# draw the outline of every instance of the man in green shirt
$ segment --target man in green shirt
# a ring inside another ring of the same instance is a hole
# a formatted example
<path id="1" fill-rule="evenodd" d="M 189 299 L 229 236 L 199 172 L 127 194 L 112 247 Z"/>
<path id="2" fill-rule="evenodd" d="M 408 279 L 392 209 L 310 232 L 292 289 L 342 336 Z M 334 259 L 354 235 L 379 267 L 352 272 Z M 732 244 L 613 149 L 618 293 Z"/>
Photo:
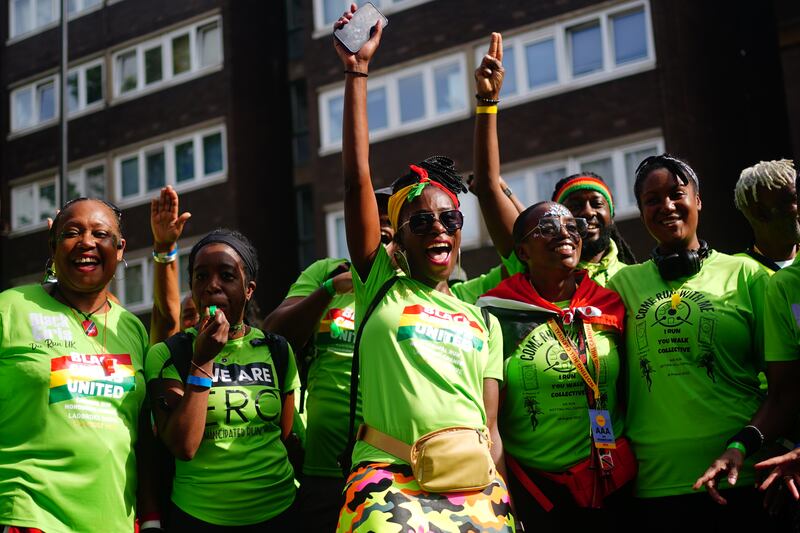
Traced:
<path id="1" fill-rule="evenodd" d="M 565 177 L 556 184 L 553 194 L 552 200 L 565 205 L 575 217 L 586 218 L 588 225 L 588 233 L 583 242 L 581 261 L 577 268 L 588 270 L 591 279 L 602 286 L 606 285 L 611 277 L 628 264 L 635 264 L 636 260 L 631 249 L 621 236 L 614 222 L 614 207 L 612 193 L 601 176 L 591 172 L 584 172 Z"/>
<path id="2" fill-rule="evenodd" d="M 737 255 L 748 256 L 757 261 L 769 275 L 793 263 L 797 253 L 797 245 L 800 241 L 800 233 L 795 182 L 795 170 L 792 160 L 762 161 L 743 170 L 735 187 L 735 204 L 745 217 L 753 230 L 754 242 L 746 251 Z"/>

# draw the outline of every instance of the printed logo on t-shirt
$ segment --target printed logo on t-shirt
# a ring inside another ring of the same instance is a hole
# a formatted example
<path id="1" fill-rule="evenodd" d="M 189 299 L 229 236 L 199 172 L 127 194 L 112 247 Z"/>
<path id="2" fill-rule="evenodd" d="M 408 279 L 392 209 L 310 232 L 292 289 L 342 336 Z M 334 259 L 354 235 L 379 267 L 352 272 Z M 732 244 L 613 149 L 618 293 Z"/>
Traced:
<path id="1" fill-rule="evenodd" d="M 398 341 L 410 339 L 421 339 L 434 342 L 454 345 L 464 350 L 481 350 L 484 342 L 482 336 L 483 330 L 478 324 L 462 313 L 450 313 L 431 306 L 423 305 L 406 306 L 401 316 L 397 336 Z"/>
<path id="2" fill-rule="evenodd" d="M 647 385 L 648 390 L 652 390 L 654 374 L 660 373 L 667 378 L 681 377 L 690 374 L 693 368 L 701 368 L 705 370 L 707 378 L 716 384 L 715 357 L 713 348 L 716 323 L 714 304 L 701 293 L 688 289 L 682 289 L 676 293 L 671 290 L 662 291 L 642 302 L 635 316 L 635 336 L 639 359 L 639 370 Z"/>
<path id="3" fill-rule="evenodd" d="M 255 385 L 261 385 L 269 387 L 276 387 L 271 365 L 265 362 L 255 362 L 242 365 L 237 364 L 223 365 L 216 363 L 213 366 L 213 387 L 240 385 L 246 386 Z"/>
<path id="4" fill-rule="evenodd" d="M 346 307 L 342 309 L 336 308 L 330 308 L 320 322 L 318 332 L 320 334 L 328 334 L 331 341 L 339 341 L 349 344 L 353 344 L 355 340 L 354 323 L 355 313 L 353 307 Z"/>
<path id="5" fill-rule="evenodd" d="M 32 337 L 35 342 L 46 342 L 51 345 L 59 341 L 72 342 L 73 338 L 68 317 L 62 314 L 57 314 L 29 313 L 28 316 Z"/>

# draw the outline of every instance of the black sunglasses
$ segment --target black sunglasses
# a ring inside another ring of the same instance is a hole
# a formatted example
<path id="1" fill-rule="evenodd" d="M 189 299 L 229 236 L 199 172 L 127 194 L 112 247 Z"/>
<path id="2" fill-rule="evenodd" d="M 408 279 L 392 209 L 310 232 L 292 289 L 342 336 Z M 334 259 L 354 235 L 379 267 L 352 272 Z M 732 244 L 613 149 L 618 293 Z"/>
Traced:
<path id="1" fill-rule="evenodd" d="M 437 217 L 434 213 L 428 212 L 414 213 L 404 222 L 400 226 L 398 230 L 404 226 L 408 225 L 412 233 L 418 235 L 428 235 L 432 230 Z M 463 227 L 463 214 L 458 210 L 450 210 L 439 213 L 438 219 L 448 235 L 454 235 L 456 231 Z"/>

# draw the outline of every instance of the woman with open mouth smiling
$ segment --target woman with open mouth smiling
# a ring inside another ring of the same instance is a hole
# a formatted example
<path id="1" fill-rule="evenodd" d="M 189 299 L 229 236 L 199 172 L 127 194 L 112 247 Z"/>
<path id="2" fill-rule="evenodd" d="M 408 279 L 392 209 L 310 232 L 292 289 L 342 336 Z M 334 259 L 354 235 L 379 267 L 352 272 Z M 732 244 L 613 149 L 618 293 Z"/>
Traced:
<path id="1" fill-rule="evenodd" d="M 758 373 L 763 365 L 763 315 L 766 275 L 754 261 L 717 252 L 697 236 L 701 204 L 698 175 L 684 160 L 665 154 L 646 158 L 637 167 L 634 190 L 643 223 L 657 243 L 648 262 L 624 268 L 612 278 L 608 286 L 619 293 L 627 309 L 626 339 L 628 374 L 628 395 L 627 430 L 640 464 L 632 507 L 634 524 L 644 524 L 653 531 L 674 531 L 691 525 L 691 529 L 713 531 L 738 531 L 743 523 L 758 523 L 768 531 L 769 522 L 754 484 L 753 459 L 745 460 L 758 452 L 766 437 L 774 437 L 769 423 L 757 414 L 764 398 L 759 388 Z M 705 485 L 708 494 L 692 493 Z"/>
<path id="2" fill-rule="evenodd" d="M 353 376 L 360 376 L 360 389 L 354 384 L 352 391 L 351 424 L 355 410 L 355 390 L 360 391 L 364 422 L 351 455 L 353 467 L 345 487 L 345 501 L 339 516 L 338 531 L 465 530 L 508 532 L 514 527 L 503 477 L 502 444 L 496 426 L 498 382 L 502 380 L 502 352 L 500 325 L 478 308 L 451 295 L 447 280 L 456 263 L 463 222 L 457 194 L 467 191 L 451 160 L 435 156 L 412 166 L 394 183 L 388 214 L 395 230 L 396 259 L 403 272 L 399 275 L 380 241 L 381 236 L 368 159 L 367 82 L 369 63 L 379 44 L 382 28 L 378 25 L 369 41 L 353 54 L 335 40 L 335 47 L 345 70 L 345 83 L 342 154 L 345 183 L 345 221 L 352 266 L 357 328 Z M 354 4 L 334 25 L 338 29 L 348 24 L 357 8 Z"/>
<path id="3" fill-rule="evenodd" d="M 140 414 L 145 394 L 143 367 L 148 335 L 140 320 L 111 300 L 108 287 L 126 248 L 121 232 L 121 212 L 113 205 L 98 199 L 79 198 L 66 203 L 54 219 L 49 232 L 50 258 L 47 283 L 20 286 L 0 293 L 0 478 L 0 531 L 9 527 L 47 531 L 131 531 L 134 527 L 137 481 L 135 447 L 150 424 Z M 54 266 L 58 281 L 52 282 L 50 265 Z"/>
<path id="4" fill-rule="evenodd" d="M 615 510 L 623 508 L 630 491 L 615 492 L 633 478 L 636 463 L 624 438 L 624 415 L 617 389 L 622 366 L 617 348 L 624 324 L 624 307 L 618 295 L 592 281 L 585 270 L 575 270 L 580 260 L 582 238 L 586 233 L 586 220 L 574 217 L 562 204 L 541 201 L 521 212 L 513 228 L 516 255 L 525 265 L 525 272 L 511 276 L 477 301 L 500 320 L 506 361 L 499 424 L 510 473 L 510 489 L 520 520 L 540 531 L 575 531 L 591 525 L 600 530 L 609 529 L 616 520 Z M 585 477 L 587 490 L 578 491 L 570 484 Z M 591 422 L 593 439 L 587 439 L 587 422 Z"/>

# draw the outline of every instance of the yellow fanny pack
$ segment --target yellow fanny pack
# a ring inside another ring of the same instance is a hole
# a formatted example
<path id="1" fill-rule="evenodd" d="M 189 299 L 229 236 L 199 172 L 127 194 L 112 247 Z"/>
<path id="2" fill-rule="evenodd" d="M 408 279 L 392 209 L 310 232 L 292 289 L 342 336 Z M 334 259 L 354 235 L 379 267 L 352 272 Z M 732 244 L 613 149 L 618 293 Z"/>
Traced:
<path id="1" fill-rule="evenodd" d="M 481 490 L 486 487 L 495 479 L 496 469 L 490 451 L 492 442 L 487 428 L 479 429 L 461 426 L 448 427 L 433 431 L 422 436 L 411 445 L 363 424 L 359 429 L 358 439 L 408 462 L 411 466 L 413 474 L 422 489 L 428 492 L 443 493 Z"/>

